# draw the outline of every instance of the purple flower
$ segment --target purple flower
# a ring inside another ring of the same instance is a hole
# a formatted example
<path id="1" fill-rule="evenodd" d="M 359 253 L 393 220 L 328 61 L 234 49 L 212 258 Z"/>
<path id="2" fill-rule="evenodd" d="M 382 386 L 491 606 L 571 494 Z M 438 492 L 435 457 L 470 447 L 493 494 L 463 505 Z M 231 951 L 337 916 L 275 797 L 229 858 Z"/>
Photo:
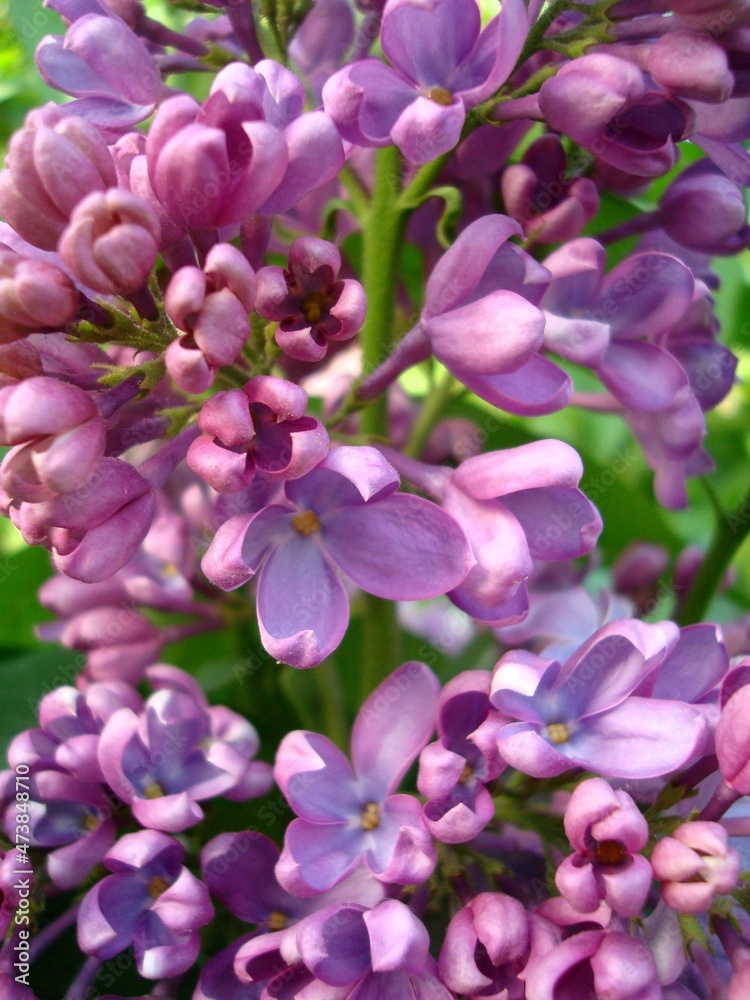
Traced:
<path id="1" fill-rule="evenodd" d="M 129 805 L 138 822 L 153 829 L 180 832 L 204 818 L 197 801 L 219 795 L 230 796 L 235 789 L 240 799 L 266 793 L 270 785 L 270 767 L 261 764 L 262 774 L 257 775 L 249 759 L 258 748 L 257 734 L 249 723 L 226 708 L 213 720 L 203 695 L 198 701 L 192 691 L 176 688 L 164 685 L 148 698 L 140 715 L 129 708 L 122 708 L 110 717 L 100 736 L 98 753 L 100 766 L 110 787 Z M 225 732 L 214 733 L 217 723 Z M 240 731 L 231 732 L 234 725 Z"/>
<path id="2" fill-rule="evenodd" d="M 361 283 L 351 279 L 336 279 L 341 267 L 341 255 L 332 243 L 313 237 L 303 237 L 294 241 L 289 250 L 287 269 L 270 265 L 258 271 L 258 292 L 256 308 L 260 315 L 280 323 L 275 332 L 276 342 L 287 355 L 298 360 L 311 362 L 321 360 L 327 352 L 328 341 L 340 342 L 350 340 L 363 325 L 366 309 L 366 298 Z"/>
<path id="3" fill-rule="evenodd" d="M 26 379 L 15 386 L 0 389 L 0 443 L 11 446 L 0 467 L 0 484 L 13 499 L 35 503 L 83 488 L 99 466 L 105 452 L 105 426 L 99 410 L 90 395 L 77 387 L 57 379 L 42 376 Z"/>
<path id="4" fill-rule="evenodd" d="M 47 84 L 78 99 L 65 106 L 67 113 L 82 117 L 100 128 L 120 133 L 149 117 L 163 91 L 160 73 L 146 46 L 120 17 L 88 13 L 74 20 L 63 37 L 48 35 L 43 38 L 36 50 L 37 67 Z"/>
<path id="5" fill-rule="evenodd" d="M 207 255 L 203 269 L 190 265 L 180 268 L 171 278 L 165 294 L 165 311 L 176 327 L 185 333 L 170 344 L 164 356 L 168 370 L 179 386 L 187 392 L 199 393 L 208 390 L 219 367 L 233 363 L 240 353 L 250 333 L 249 314 L 254 306 L 256 290 L 255 272 L 240 251 L 231 244 L 222 243 L 213 246 Z"/>
<path id="6" fill-rule="evenodd" d="M 453 916 L 447 928 L 438 963 L 439 976 L 445 984 L 456 993 L 499 1000 L 519 1000 L 523 995 L 523 985 L 518 978 L 528 956 L 530 931 L 528 915 L 519 900 L 507 895 L 486 892 L 479 894 Z"/>
<path id="7" fill-rule="evenodd" d="M 105 141 L 95 127 L 84 120 L 70 115 L 57 106 L 48 106 L 33 111 L 27 116 L 24 128 L 14 133 L 10 141 L 6 163 L 8 168 L 0 174 L 0 212 L 24 240 L 45 250 L 55 250 L 59 239 L 76 205 L 93 191 L 103 191 L 117 185 L 117 176 L 114 162 Z"/>
<path id="8" fill-rule="evenodd" d="M 303 85 L 292 73 L 270 60 L 262 60 L 252 68 L 240 63 L 232 63 L 216 74 L 209 97 L 202 107 L 185 94 L 163 102 L 150 129 L 147 144 L 147 158 L 151 185 L 172 221 L 191 230 L 209 229 L 237 224 L 256 212 L 286 211 L 311 190 L 335 176 L 343 164 L 343 146 L 333 122 L 321 111 L 303 113 L 306 96 Z"/>
<path id="9" fill-rule="evenodd" d="M 74 209 L 68 226 L 60 237 L 59 250 L 63 262 L 81 282 L 100 293 L 126 295 L 138 291 L 147 280 L 156 261 L 161 237 L 158 219 L 152 209 L 135 195 L 118 187 L 102 192 L 95 192 L 83 199 Z"/>
<path id="10" fill-rule="evenodd" d="M 60 889 L 69 889 L 79 885 L 99 862 L 115 840 L 116 828 L 112 815 L 111 799 L 102 785 L 80 780 L 57 770 L 40 770 L 30 776 L 28 808 L 24 810 L 23 823 L 28 824 L 30 845 L 47 850 L 46 863 L 50 878 Z M 14 772 L 4 772 L 3 803 L 13 800 L 5 806 L 4 825 L 7 834 L 13 842 L 23 842 L 16 839 L 16 828 L 21 817 L 15 799 Z"/>
<path id="11" fill-rule="evenodd" d="M 620 931 L 584 930 L 569 937 L 529 963 L 521 975 L 526 987 L 526 1000 L 580 1000 L 588 995 L 605 996 L 610 1000 L 662 1000 L 662 991 L 653 957 L 647 946 Z"/>
<path id="12" fill-rule="evenodd" d="M 491 701 L 498 711 L 519 721 L 502 728 L 499 735 L 499 749 L 505 759 L 524 773 L 537 777 L 550 777 L 577 765 L 607 777 L 642 778 L 661 776 L 677 769 L 703 748 L 707 729 L 702 714 L 680 701 L 637 697 L 632 694 L 664 657 L 674 641 L 676 629 L 670 622 L 659 626 L 626 619 L 602 627 L 563 665 L 522 652 L 506 654 L 499 662 L 493 679 Z"/>
<path id="13" fill-rule="evenodd" d="M 30 259 L 0 245 L 0 344 L 12 342 L 38 330 L 63 328 L 75 316 L 79 303 L 79 293 L 66 273 L 53 264 L 40 260 Z"/>
<path id="14" fill-rule="evenodd" d="M 277 783 L 298 816 L 287 828 L 284 848 L 276 870 L 281 885 L 299 895 L 311 896 L 331 888 L 363 862 L 378 880 L 408 885 L 426 880 L 434 869 L 437 853 L 422 819 L 420 803 L 410 795 L 393 795 L 408 768 L 426 744 L 434 728 L 438 689 L 437 679 L 425 665 L 414 662 L 403 665 L 381 684 L 364 703 L 354 723 L 351 742 L 354 771 L 343 753 L 325 736 L 299 730 L 285 736 L 279 748 L 274 772 Z"/>
<path id="15" fill-rule="evenodd" d="M 550 280 L 548 271 L 508 239 L 521 231 L 517 223 L 502 215 L 487 215 L 470 224 L 437 263 L 427 283 L 424 306 L 419 323 L 403 338 L 391 357 L 362 384 L 362 398 L 370 398 L 392 382 L 403 370 L 433 355 L 471 391 L 500 408 L 523 415 L 537 415 L 556 411 L 568 403 L 572 390 L 570 379 L 556 366 L 538 354 L 544 339 L 544 318 L 537 305 Z"/>
<path id="16" fill-rule="evenodd" d="M 595 216 L 599 208 L 599 196 L 593 181 L 587 178 L 569 176 L 564 148 L 557 136 L 550 134 L 538 139 L 527 148 L 520 163 L 507 166 L 502 175 L 501 190 L 507 214 L 521 224 L 528 238 L 541 243 L 555 243 L 578 236 L 588 221 Z"/>
<path id="17" fill-rule="evenodd" d="M 439 740 L 427 746 L 420 755 L 417 788 L 428 800 L 423 811 L 426 825 L 435 838 L 445 843 L 459 843 L 474 839 L 494 816 L 496 807 L 484 784 L 498 776 L 505 766 L 497 747 L 497 731 L 507 720 L 492 709 L 489 698 L 491 676 L 488 671 L 465 671 L 447 683 L 440 695 L 437 720 Z"/>
<path id="18" fill-rule="evenodd" d="M 123 836 L 104 858 L 104 864 L 113 874 L 103 879 L 84 897 L 78 916 L 78 944 L 84 953 L 103 959 L 111 958 L 133 944 L 139 973 L 148 979 L 161 979 L 177 975 L 187 970 L 196 960 L 200 946 L 199 929 L 212 919 L 213 911 L 207 888 L 182 865 L 184 850 L 181 844 L 163 833 L 146 830 Z"/>
<path id="19" fill-rule="evenodd" d="M 659 881 L 662 900 L 679 912 L 693 914 L 709 912 L 715 893 L 730 893 L 736 888 L 740 867 L 740 855 L 729 846 L 727 831 L 719 823 L 704 821 L 687 822 L 676 829 L 671 836 L 661 838 L 655 846 L 651 859 L 654 877 Z"/>
<path id="20" fill-rule="evenodd" d="M 285 501 L 263 508 L 259 513 L 231 518 L 220 527 L 201 564 L 210 581 L 228 591 L 242 585 L 258 572 L 257 610 L 263 646 L 279 659 L 299 668 L 317 665 L 340 643 L 349 619 L 349 601 L 336 570 L 340 570 L 364 590 L 389 600 L 418 600 L 444 593 L 459 584 L 473 563 L 465 538 L 453 519 L 427 500 L 395 492 L 399 482 L 396 472 L 375 448 L 343 446 L 334 449 L 314 471 L 284 485 Z"/>
<path id="21" fill-rule="evenodd" d="M 674 179 L 661 196 L 658 208 L 658 222 L 668 235 L 681 245 L 712 254 L 733 254 L 745 247 L 750 239 L 744 200 L 741 189 L 710 162 L 703 160 L 691 165 Z"/>
<path id="22" fill-rule="evenodd" d="M 639 853 L 648 843 L 648 823 L 630 796 L 621 790 L 615 790 L 603 779 L 595 778 L 584 781 L 576 787 L 566 807 L 564 821 L 566 834 L 576 852 L 562 860 L 554 876 L 557 888 L 573 908 L 583 913 L 594 912 L 602 899 L 616 912 L 626 917 L 634 917 L 640 912 L 651 888 L 652 876 L 650 863 Z"/>
<path id="23" fill-rule="evenodd" d="M 110 577 L 134 555 L 150 527 L 155 507 L 154 492 L 150 482 L 127 463 L 116 459 L 104 458 L 94 473 L 81 488 L 39 503 L 22 503 L 18 510 L 11 510 L 11 516 L 29 544 L 43 544 L 51 549 L 53 562 L 58 570 L 85 582 L 99 582 Z"/>
<path id="24" fill-rule="evenodd" d="M 493 95 L 507 79 L 523 46 L 528 30 L 528 17 L 522 2 L 506 0 L 501 12 L 482 32 L 479 9 L 473 0 L 390 0 L 383 13 L 380 38 L 383 51 L 393 69 L 373 58 L 351 63 L 332 76 L 323 87 L 323 106 L 337 124 L 345 140 L 364 146 L 385 146 L 395 143 L 411 163 L 424 164 L 457 146 L 467 111 Z"/>
<path id="25" fill-rule="evenodd" d="M 259 376 L 248 381 L 242 389 L 217 393 L 203 405 L 197 424 L 204 433 L 191 444 L 187 456 L 188 465 L 219 493 L 237 493 L 252 483 L 258 469 L 267 476 L 290 480 L 299 478 L 312 470 L 325 456 L 328 450 L 328 436 L 320 421 L 305 415 L 308 397 L 302 388 L 288 381 L 272 376 Z"/>
<path id="26" fill-rule="evenodd" d="M 556 75 L 543 83 L 539 93 L 539 107 L 544 118 L 552 129 L 564 133 L 580 145 L 594 150 L 600 159 L 615 168 L 642 177 L 660 176 L 668 172 L 677 160 L 676 142 L 692 132 L 693 116 L 687 105 L 650 86 L 641 70 L 631 62 L 605 52 L 597 52 L 582 56 L 563 65 Z"/>

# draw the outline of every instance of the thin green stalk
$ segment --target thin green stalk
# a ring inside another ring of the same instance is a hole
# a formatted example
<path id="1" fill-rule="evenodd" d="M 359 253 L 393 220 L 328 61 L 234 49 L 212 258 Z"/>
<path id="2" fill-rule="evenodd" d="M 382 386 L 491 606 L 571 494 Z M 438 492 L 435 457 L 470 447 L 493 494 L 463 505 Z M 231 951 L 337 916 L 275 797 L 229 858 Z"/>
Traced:
<path id="1" fill-rule="evenodd" d="M 362 665 L 361 702 L 399 665 L 402 659 L 401 650 L 401 637 L 396 616 L 397 603 L 367 594 L 363 594 L 364 612 L 364 653 Z"/>
<path id="2" fill-rule="evenodd" d="M 422 453 L 432 430 L 436 423 L 443 415 L 446 406 L 453 394 L 455 379 L 449 371 L 444 371 L 440 377 L 425 397 L 406 444 L 402 450 L 406 456 L 418 459 Z"/>
<path id="3" fill-rule="evenodd" d="M 401 163 L 400 154 L 396 147 L 386 147 L 377 153 L 375 181 L 371 206 L 364 227 L 362 281 L 368 300 L 367 316 L 360 335 L 363 353 L 363 372 L 368 373 L 376 369 L 389 354 L 393 346 L 396 290 L 402 242 L 408 215 L 396 205 L 401 189 Z M 387 401 L 383 395 L 362 412 L 360 432 L 377 436 L 388 437 Z"/>
<path id="4" fill-rule="evenodd" d="M 725 515 L 717 520 L 711 544 L 691 586 L 679 616 L 679 624 L 683 626 L 700 622 L 703 618 L 709 605 L 734 557 L 750 531 L 750 489 L 733 513 Z"/>
<path id="5" fill-rule="evenodd" d="M 336 745 L 345 750 L 349 743 L 349 731 L 346 721 L 346 710 L 336 661 L 334 656 L 326 658 L 313 672 L 317 683 L 322 705 L 326 733 Z"/>
<path id="6" fill-rule="evenodd" d="M 348 195 L 354 210 L 359 218 L 364 219 L 369 211 L 370 205 L 370 199 L 369 194 L 359 178 L 353 170 L 346 164 L 339 173 L 339 179 L 346 191 Z"/>

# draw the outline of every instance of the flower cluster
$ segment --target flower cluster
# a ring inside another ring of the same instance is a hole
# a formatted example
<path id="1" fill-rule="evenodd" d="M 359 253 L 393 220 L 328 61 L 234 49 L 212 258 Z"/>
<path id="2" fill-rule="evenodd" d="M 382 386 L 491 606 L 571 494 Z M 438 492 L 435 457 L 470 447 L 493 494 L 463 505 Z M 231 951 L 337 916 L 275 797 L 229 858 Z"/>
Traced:
<path id="1" fill-rule="evenodd" d="M 25 543 L 48 550 L 55 573 L 38 591 L 51 616 L 36 633 L 81 654 L 77 670 L 33 699 L 36 724 L 13 737 L 0 781 L 0 995 L 34 1000 L 52 961 L 46 947 L 75 925 L 80 955 L 64 973 L 64 1000 L 114 996 L 102 970 L 133 948 L 132 988 L 166 1000 L 583 1000 L 741 1000 L 750 989 L 750 915 L 741 837 L 750 834 L 741 799 L 750 793 L 750 630 L 733 593 L 719 609 L 723 627 L 702 619 L 750 525 L 750 501 L 721 517 L 708 553 L 683 546 L 665 525 L 639 524 L 621 545 L 602 532 L 635 481 L 611 463 L 596 482 L 582 461 L 619 435 L 653 474 L 656 515 L 689 506 L 692 479 L 715 468 L 706 440 L 709 411 L 732 412 L 739 359 L 723 341 L 713 257 L 733 258 L 750 245 L 743 187 L 750 186 L 750 4 L 745 0 L 502 0 L 500 7 L 477 0 L 219 0 L 153 5 L 147 0 L 47 0 L 63 32 L 44 36 L 34 56 L 44 82 L 71 100 L 30 110 L 8 144 L 0 191 L 0 506 Z M 13 879 L 27 865 L 30 886 Z"/>

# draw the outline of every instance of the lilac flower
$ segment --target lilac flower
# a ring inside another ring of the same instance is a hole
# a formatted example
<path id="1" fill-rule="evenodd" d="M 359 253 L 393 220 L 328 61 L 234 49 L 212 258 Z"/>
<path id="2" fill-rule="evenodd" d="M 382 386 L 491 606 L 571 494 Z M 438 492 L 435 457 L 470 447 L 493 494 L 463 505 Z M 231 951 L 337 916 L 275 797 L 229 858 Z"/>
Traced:
<path id="1" fill-rule="evenodd" d="M 83 199 L 74 209 L 68 226 L 60 237 L 59 250 L 63 262 L 81 282 L 100 293 L 126 295 L 137 292 L 147 280 L 156 261 L 161 236 L 158 219 L 150 207 L 135 194 L 113 187 L 105 192 L 95 192 Z"/>
<path id="2" fill-rule="evenodd" d="M 289 45 L 289 55 L 294 66 L 307 82 L 313 92 L 315 104 L 321 103 L 321 91 L 324 84 L 347 55 L 354 40 L 355 21 L 351 5 L 345 0 L 318 0 L 300 25 Z"/>
<path id="3" fill-rule="evenodd" d="M 84 692 L 69 686 L 59 687 L 43 697 L 39 706 L 39 727 L 22 732 L 11 741 L 8 750 L 8 762 L 14 768 L 24 763 L 34 771 L 43 768 L 60 769 L 85 782 L 103 782 L 104 777 L 98 762 L 97 754 L 99 735 L 106 722 L 119 708 L 128 707 L 135 711 L 140 711 L 142 701 L 136 690 L 127 683 L 114 681 L 109 683 L 90 684 Z"/>
<path id="4" fill-rule="evenodd" d="M 661 838 L 655 846 L 651 859 L 654 877 L 659 881 L 662 899 L 671 907 L 679 912 L 693 914 L 709 912 L 715 893 L 730 893 L 736 888 L 740 865 L 740 858 L 737 852 L 729 846 L 727 832 L 719 823 L 704 821 L 687 822 L 676 829 L 671 836 Z"/>
<path id="5" fill-rule="evenodd" d="M 304 995 L 325 997 L 329 1000 L 369 1000 L 376 997 L 387 997 L 391 1000 L 450 1000 L 451 995 L 437 978 L 433 962 L 428 954 L 429 938 L 425 927 L 408 907 L 398 900 L 389 899 L 370 909 L 356 904 L 339 904 L 326 907 L 309 916 L 297 926 L 294 941 L 287 946 L 286 957 L 295 963 L 290 968 L 253 962 L 256 952 L 263 947 L 262 939 L 249 940 L 237 954 L 237 970 L 244 979 L 264 981 L 274 976 L 268 984 L 267 994 L 288 1000 Z"/>
<path id="6" fill-rule="evenodd" d="M 275 881 L 274 870 L 281 851 L 269 838 L 252 830 L 243 833 L 219 835 L 206 844 L 201 853 L 203 877 L 212 895 L 221 901 L 234 916 L 246 923 L 255 924 L 262 937 L 247 934 L 212 958 L 203 968 L 195 1000 L 255 1000 L 260 997 L 262 985 L 246 983 L 249 958 L 244 950 L 238 954 L 246 943 L 254 939 L 252 963 L 264 962 L 269 969 L 274 962 L 282 969 L 285 965 L 281 952 L 286 949 L 286 941 L 295 935 L 294 925 L 311 913 L 335 903 L 351 903 L 374 907 L 384 896 L 383 886 L 362 866 L 331 890 L 306 900 L 288 893 Z M 235 962 L 241 971 L 241 979 L 235 971 Z"/>
<path id="7" fill-rule="evenodd" d="M 475 997 L 516 1000 L 523 996 L 523 985 L 518 978 L 527 958 L 529 949 L 529 917 L 521 903 L 516 899 L 505 894 L 484 892 L 479 894 L 453 916 L 447 928 L 438 963 L 440 978 L 454 992 Z"/>
<path id="8" fill-rule="evenodd" d="M 654 960 L 648 947 L 621 931 L 584 930 L 569 937 L 529 964 L 520 975 L 526 986 L 526 1000 L 579 1000 L 587 995 L 606 996 L 612 1000 L 662 1000 L 662 990 Z"/>
<path id="9" fill-rule="evenodd" d="M 67 113 L 82 117 L 102 129 L 122 132 L 150 116 L 163 91 L 163 87 L 158 69 L 145 45 L 119 17 L 87 13 L 73 22 L 68 28 L 64 37 L 48 35 L 43 38 L 36 50 L 37 67 L 47 84 L 78 99 L 65 106 Z"/>
<path id="10" fill-rule="evenodd" d="M 198 930 L 212 919 L 213 912 L 207 888 L 181 864 L 185 850 L 177 841 L 161 832 L 147 830 L 123 836 L 104 858 L 105 865 L 114 873 L 96 884 L 84 898 L 78 917 L 78 943 L 83 952 L 104 959 L 114 957 L 133 943 L 139 974 L 150 979 L 167 978 L 186 971 L 196 960 L 200 945 Z"/>
<path id="11" fill-rule="evenodd" d="M 704 160 L 693 164 L 679 174 L 666 189 L 660 199 L 658 209 L 658 222 L 670 237 L 681 245 L 712 254 L 734 254 L 747 245 L 750 235 L 742 190 L 710 162 Z"/>
<path id="12" fill-rule="evenodd" d="M 240 251 L 231 244 L 222 243 L 213 246 L 207 255 L 203 269 L 188 264 L 176 271 L 170 280 L 165 296 L 165 311 L 176 327 L 185 333 L 170 344 L 164 356 L 168 370 L 179 386 L 187 392 L 203 392 L 211 386 L 218 368 L 233 363 L 240 353 L 250 333 L 249 314 L 254 307 L 256 288 L 255 272 Z"/>
<path id="13" fill-rule="evenodd" d="M 276 870 L 281 885 L 299 895 L 309 896 L 329 889 L 363 862 L 378 880 L 403 884 L 419 883 L 430 875 L 437 861 L 434 846 L 422 819 L 420 805 L 413 796 L 393 794 L 404 775 L 426 743 L 434 727 L 438 688 L 436 678 L 424 664 L 414 662 L 403 665 L 381 684 L 364 703 L 354 723 L 351 742 L 354 771 L 343 753 L 323 735 L 301 731 L 290 733 L 280 743 L 274 773 L 277 782 L 298 817 L 287 827 L 284 848 Z"/>
<path id="14" fill-rule="evenodd" d="M 395 143 L 411 163 L 424 164 L 457 146 L 467 111 L 493 95 L 507 79 L 523 46 L 529 28 L 526 11 L 522 3 L 506 0 L 501 12 L 482 32 L 479 10 L 473 0 L 390 0 L 383 13 L 380 38 L 383 50 L 393 69 L 376 59 L 367 59 L 349 64 L 329 79 L 323 89 L 323 104 L 347 141 L 364 146 L 385 146 Z"/>
<path id="15" fill-rule="evenodd" d="M 100 766 L 110 787 L 128 804 L 138 822 L 153 829 L 180 832 L 204 818 L 197 801 L 243 789 L 242 797 L 263 794 L 269 789 L 270 768 L 264 765 L 258 782 L 249 758 L 258 748 L 257 734 L 247 721 L 225 709 L 219 722 L 226 726 L 235 721 L 242 731 L 227 739 L 214 737 L 212 721 L 203 697 L 199 702 L 192 693 L 164 686 L 149 697 L 139 715 L 129 708 L 122 708 L 111 716 L 101 733 L 98 752 Z"/>
<path id="16" fill-rule="evenodd" d="M 502 215 L 487 215 L 470 224 L 435 266 L 426 285 L 424 306 L 419 323 L 404 337 L 391 357 L 364 382 L 359 394 L 366 399 L 380 392 L 403 371 L 433 354 L 471 391 L 500 408 L 523 415 L 536 415 L 557 411 L 567 403 L 573 390 L 569 378 L 559 368 L 537 353 L 543 344 L 544 319 L 537 305 L 549 282 L 549 272 L 508 239 L 521 231 L 517 223 Z"/>
<path id="17" fill-rule="evenodd" d="M 73 385 L 51 378 L 42 376 L 25 379 L 21 384 L 0 390 L 0 443 L 11 446 L 0 467 L 0 484 L 13 499 L 35 503 L 83 488 L 99 466 L 105 452 L 105 426 L 98 407 L 87 393 Z"/>
<path id="18" fill-rule="evenodd" d="M 566 834 L 575 851 L 561 862 L 555 874 L 555 882 L 560 892 L 574 909 L 586 914 L 594 911 L 603 898 L 616 914 L 633 918 L 640 912 L 651 888 L 652 876 L 650 863 L 639 853 L 647 844 L 649 834 L 647 822 L 628 793 L 614 789 L 603 779 L 595 778 L 584 781 L 576 787 L 566 808 L 564 820 Z"/>
<path id="19" fill-rule="evenodd" d="M 489 698 L 491 675 L 486 671 L 464 671 L 446 684 L 440 696 L 437 720 L 439 740 L 427 746 L 421 753 L 417 787 L 428 799 L 423 811 L 426 825 L 435 838 L 445 843 L 459 843 L 473 839 L 495 815 L 495 805 L 484 784 L 498 776 L 505 766 L 497 747 L 497 731 L 507 720 L 492 710 Z"/>
<path id="20" fill-rule="evenodd" d="M 44 544 L 50 548 L 55 568 L 83 582 L 99 582 L 111 576 L 133 556 L 147 532 L 153 517 L 155 501 L 151 484 L 130 465 L 117 459 L 104 458 L 85 485 L 74 491 L 34 504 L 23 503 L 17 511 L 11 510 L 11 516 L 29 544 Z"/>
<path id="21" fill-rule="evenodd" d="M 677 159 L 676 142 L 692 132 L 693 116 L 688 106 L 649 85 L 642 71 L 630 62 L 604 51 L 585 55 L 563 65 L 556 75 L 543 83 L 539 93 L 539 107 L 544 118 L 552 129 L 563 132 L 580 145 L 595 150 L 597 156 L 607 164 L 635 175 L 647 177 L 661 176 L 671 169 Z"/>
<path id="22" fill-rule="evenodd" d="M 228 65 L 215 76 L 210 95 L 202 107 L 185 94 L 163 102 L 148 134 L 147 151 L 150 183 L 172 221 L 191 230 L 209 229 L 237 224 L 256 212 L 275 212 L 290 209 L 303 195 L 336 175 L 343 164 L 343 148 L 335 126 L 322 111 L 303 113 L 306 93 L 300 81 L 286 69 L 270 60 L 260 60 L 253 69 L 239 62 Z"/>
<path id="23" fill-rule="evenodd" d="M 606 776 L 625 778 L 657 777 L 677 769 L 703 748 L 707 729 L 701 713 L 679 701 L 636 697 L 632 694 L 665 655 L 674 640 L 675 627 L 669 622 L 662 627 L 625 619 L 602 627 L 562 667 L 558 662 L 541 659 L 526 653 L 508 653 L 500 660 L 493 679 L 491 701 L 500 712 L 518 720 L 499 731 L 499 750 L 508 763 L 535 777 L 558 775 L 576 765 Z"/>
<path id="24" fill-rule="evenodd" d="M 0 245 L 0 345 L 11 342 L 38 330 L 63 328 L 76 315 L 80 296 L 69 277 L 59 268 L 44 261 L 30 259 Z"/>
<path id="25" fill-rule="evenodd" d="M 339 569 L 364 590 L 390 600 L 418 600 L 444 593 L 457 585 L 474 562 L 461 530 L 447 514 L 423 498 L 396 493 L 399 476 L 375 448 L 343 446 L 334 449 L 314 471 L 284 486 L 285 502 L 266 507 L 258 513 L 231 518 L 220 527 L 201 564 L 210 581 L 226 590 L 237 588 L 259 572 L 257 609 L 262 641 L 272 655 L 299 668 L 317 665 L 340 643 L 348 622 L 348 598 L 335 570 Z"/>
<path id="26" fill-rule="evenodd" d="M 559 138 L 551 133 L 538 139 L 527 148 L 520 163 L 508 165 L 502 175 L 501 190 L 507 214 L 521 224 L 528 238 L 540 243 L 553 243 L 577 237 L 588 221 L 596 215 L 599 207 L 599 196 L 593 181 L 587 178 L 576 178 L 568 175 L 566 156 Z"/>
<path id="27" fill-rule="evenodd" d="M 455 471 L 429 466 L 402 457 L 388 449 L 388 454 L 402 473 L 435 498 L 464 530 L 476 562 L 460 585 L 447 594 L 454 604 L 477 619 L 498 625 L 520 621 L 529 607 L 525 581 L 533 571 L 532 558 L 551 560 L 573 559 L 591 551 L 601 530 L 600 514 L 577 487 L 583 471 L 580 459 L 574 450 L 561 442 L 549 439 L 502 451 L 489 452 L 466 459 Z"/>
<path id="28" fill-rule="evenodd" d="M 100 863 L 105 853 L 115 840 L 116 830 L 110 798 L 102 785 L 80 780 L 58 770 L 40 770 L 30 776 L 28 808 L 24 813 L 24 823 L 28 823 L 31 846 L 47 850 L 46 863 L 50 878 L 60 889 L 69 889 L 81 884 L 89 872 Z M 14 772 L 4 772 L 2 785 L 3 800 L 5 804 L 4 825 L 7 834 L 15 844 L 19 813 L 14 796 Z"/>
<path id="29" fill-rule="evenodd" d="M 217 393 L 203 406 L 197 424 L 204 433 L 192 443 L 187 455 L 188 465 L 218 492 L 237 493 L 250 484 L 258 469 L 268 476 L 291 480 L 299 478 L 312 470 L 325 456 L 328 450 L 328 435 L 320 422 L 305 415 L 308 396 L 300 386 L 273 376 L 259 376 L 248 381 L 242 389 Z"/>
<path id="30" fill-rule="evenodd" d="M 332 243 L 313 237 L 303 237 L 294 241 L 289 249 L 288 268 L 272 266 L 262 268 L 258 273 L 258 292 L 256 308 L 260 315 L 280 323 L 275 332 L 276 342 L 288 356 L 303 361 L 319 361 L 326 355 L 329 341 L 340 342 L 350 340 L 361 327 L 365 317 L 366 296 L 360 283 L 352 279 L 336 279 L 341 267 L 341 255 Z"/>

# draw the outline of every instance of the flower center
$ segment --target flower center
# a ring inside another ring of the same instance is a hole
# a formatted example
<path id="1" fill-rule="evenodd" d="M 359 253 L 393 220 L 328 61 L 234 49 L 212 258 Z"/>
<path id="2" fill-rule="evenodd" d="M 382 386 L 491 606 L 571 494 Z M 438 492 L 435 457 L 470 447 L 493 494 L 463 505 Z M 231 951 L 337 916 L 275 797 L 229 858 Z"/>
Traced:
<path id="1" fill-rule="evenodd" d="M 146 799 L 155 799 L 163 796 L 164 792 L 160 785 L 153 781 L 149 781 L 144 787 L 143 794 Z"/>
<path id="2" fill-rule="evenodd" d="M 564 723 L 550 723 L 546 728 L 546 736 L 555 744 L 562 744 L 567 742 L 570 738 L 571 732 L 568 726 Z"/>
<path id="3" fill-rule="evenodd" d="M 309 510 L 304 510 L 297 514 L 292 519 L 292 526 L 298 533 L 304 536 L 310 535 L 321 531 L 321 522 L 313 511 Z"/>
<path id="4" fill-rule="evenodd" d="M 433 87 L 429 92 L 428 97 L 436 103 L 442 106 L 450 106 L 453 100 L 453 96 L 450 91 L 440 87 Z"/>
<path id="5" fill-rule="evenodd" d="M 625 847 L 621 842 L 614 840 L 606 840 L 597 843 L 595 850 L 596 859 L 600 864 L 609 865 L 620 865 L 625 861 L 627 854 Z"/>
<path id="6" fill-rule="evenodd" d="M 153 876 L 150 881 L 148 888 L 149 894 L 154 900 L 166 891 L 170 884 L 167 880 L 160 876 Z"/>
<path id="7" fill-rule="evenodd" d="M 380 811 L 377 803 L 371 802 L 366 804 L 362 812 L 361 819 L 361 828 L 367 831 L 375 830 L 379 825 L 380 819 Z"/>
<path id="8" fill-rule="evenodd" d="M 97 815 L 91 811 L 87 811 L 84 816 L 83 821 L 83 825 L 86 830 L 92 832 L 98 829 L 99 825 L 99 819 Z"/>
<path id="9" fill-rule="evenodd" d="M 307 295 L 304 299 L 301 306 L 301 310 L 307 322 L 312 325 L 320 322 L 326 302 L 326 296 L 322 293 L 318 292 Z"/>
<path id="10" fill-rule="evenodd" d="M 474 770 L 470 763 L 466 762 L 459 778 L 459 783 L 462 785 L 466 783 L 473 774 Z"/>
<path id="11" fill-rule="evenodd" d="M 269 931 L 277 931 L 284 930 L 287 926 L 287 918 L 286 914 L 278 910 L 274 910 L 269 914 L 268 925 Z"/>

